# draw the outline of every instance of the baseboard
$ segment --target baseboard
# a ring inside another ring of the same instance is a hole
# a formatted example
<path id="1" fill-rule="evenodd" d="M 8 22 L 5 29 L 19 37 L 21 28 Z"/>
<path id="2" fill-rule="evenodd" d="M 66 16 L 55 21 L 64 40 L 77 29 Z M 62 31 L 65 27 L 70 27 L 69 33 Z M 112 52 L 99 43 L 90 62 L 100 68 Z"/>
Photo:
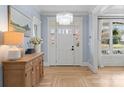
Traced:
<path id="1" fill-rule="evenodd" d="M 83 63 L 79 65 L 81 66 L 88 66 L 87 63 L 89 62 L 81 62 Z M 44 62 L 44 66 L 47 66 L 45 67 L 50 66 L 48 62 Z"/>
<path id="2" fill-rule="evenodd" d="M 84 67 L 82 66 L 88 66 L 90 70 L 94 73 L 97 73 L 97 69 L 87 62 L 82 62 L 82 64 L 80 66 Z M 44 62 L 44 66 L 47 67 L 51 66 L 49 65 L 48 62 Z"/>
<path id="3" fill-rule="evenodd" d="M 87 65 L 89 68 L 93 73 L 97 73 L 97 69 L 87 62 Z"/>
<path id="4" fill-rule="evenodd" d="M 49 65 L 49 63 L 44 61 L 44 66 L 48 67 Z"/>
<path id="5" fill-rule="evenodd" d="M 79 66 L 88 66 L 87 63 L 89 62 L 81 62 L 83 63 Z"/>
<path id="6" fill-rule="evenodd" d="M 106 66 L 124 66 L 124 62 L 118 62 L 120 61 L 116 62 L 103 62 L 103 65 Z"/>

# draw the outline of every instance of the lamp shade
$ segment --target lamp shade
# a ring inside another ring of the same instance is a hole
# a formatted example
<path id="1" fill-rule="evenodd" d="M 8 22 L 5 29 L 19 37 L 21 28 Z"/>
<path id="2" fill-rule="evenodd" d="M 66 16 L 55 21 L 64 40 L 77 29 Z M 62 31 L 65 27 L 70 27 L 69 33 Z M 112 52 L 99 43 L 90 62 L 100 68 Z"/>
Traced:
<path id="1" fill-rule="evenodd" d="M 19 45 L 23 44 L 24 40 L 24 33 L 11 31 L 7 31 L 9 32 L 4 32 L 3 36 L 4 40 L 3 39 L 4 45 Z"/>
<path id="2" fill-rule="evenodd" d="M 3 43 L 3 32 L 0 31 L 0 45 L 4 44 Z"/>

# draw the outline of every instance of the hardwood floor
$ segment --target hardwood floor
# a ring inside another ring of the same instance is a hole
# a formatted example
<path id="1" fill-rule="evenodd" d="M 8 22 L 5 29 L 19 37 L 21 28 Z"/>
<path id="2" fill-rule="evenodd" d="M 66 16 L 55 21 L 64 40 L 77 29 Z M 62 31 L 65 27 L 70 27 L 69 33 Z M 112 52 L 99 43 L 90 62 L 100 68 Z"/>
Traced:
<path id="1" fill-rule="evenodd" d="M 44 78 L 43 78 L 38 86 L 41 87 L 124 87 L 124 67 L 105 67 L 101 69 L 99 69 L 97 74 L 92 73 L 87 67 L 46 67 L 44 71 L 45 71 L 44 76 Z"/>

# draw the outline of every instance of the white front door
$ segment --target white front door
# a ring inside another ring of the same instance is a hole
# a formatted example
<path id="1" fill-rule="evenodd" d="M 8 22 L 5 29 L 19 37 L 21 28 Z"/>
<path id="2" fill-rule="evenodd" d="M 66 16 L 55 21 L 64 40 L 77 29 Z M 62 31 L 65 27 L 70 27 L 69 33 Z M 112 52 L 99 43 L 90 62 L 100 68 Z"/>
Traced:
<path id="1" fill-rule="evenodd" d="M 74 56 L 74 47 L 73 34 L 73 30 L 71 26 L 58 26 L 57 29 L 57 65 L 73 65 L 74 63 L 74 58 L 73 60 Z"/>
<path id="2" fill-rule="evenodd" d="M 48 24 L 49 28 L 48 33 L 48 59 L 49 65 L 81 65 L 82 61 L 82 37 L 81 39 L 82 35 L 81 32 L 82 22 L 82 18 L 76 18 L 74 19 L 74 23 L 70 25 L 61 25 L 57 24 L 55 19 L 53 16 L 51 19 L 51 16 L 48 20 Z"/>

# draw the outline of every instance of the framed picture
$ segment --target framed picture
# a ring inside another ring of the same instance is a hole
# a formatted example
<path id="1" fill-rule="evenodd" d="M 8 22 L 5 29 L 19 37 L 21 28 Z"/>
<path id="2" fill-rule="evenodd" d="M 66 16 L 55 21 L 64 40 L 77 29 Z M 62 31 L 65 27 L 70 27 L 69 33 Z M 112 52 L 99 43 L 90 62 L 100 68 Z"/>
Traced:
<path id="1" fill-rule="evenodd" d="M 32 34 L 32 22 L 31 18 L 30 18 L 24 14 L 22 12 L 11 6 L 7 7 L 9 8 L 8 11 L 9 9 L 8 15 L 9 13 L 9 31 L 15 31 L 24 33 L 25 38 L 26 37 L 30 37 Z"/>

